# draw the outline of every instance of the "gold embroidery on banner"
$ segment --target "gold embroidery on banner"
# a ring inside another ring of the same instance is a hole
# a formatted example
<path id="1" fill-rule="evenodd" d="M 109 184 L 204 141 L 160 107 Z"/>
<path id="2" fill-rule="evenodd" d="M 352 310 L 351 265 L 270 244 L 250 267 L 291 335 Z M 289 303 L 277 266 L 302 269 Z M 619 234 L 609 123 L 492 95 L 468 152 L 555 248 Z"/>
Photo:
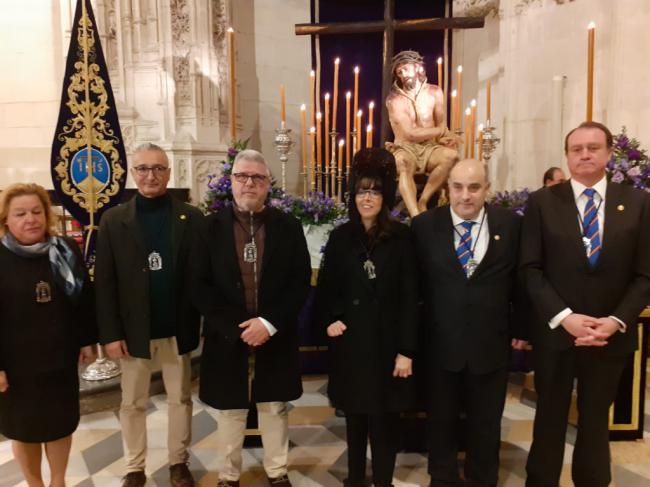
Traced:
<path id="1" fill-rule="evenodd" d="M 109 202 L 111 197 L 117 194 L 120 189 L 119 181 L 125 172 L 120 163 L 120 156 L 117 147 L 120 141 L 115 135 L 112 126 L 102 118 L 110 110 L 116 110 L 108 105 L 108 95 L 104 80 L 99 76 L 100 68 L 96 61 L 94 30 L 88 14 L 83 12 L 80 19 L 77 39 L 79 47 L 74 65 L 75 73 L 71 75 L 67 91 L 67 105 L 72 115 L 67 121 L 61 132 L 57 134 L 57 139 L 64 143 L 60 150 L 55 171 L 61 182 L 61 189 L 67 195 L 71 196 L 73 201 L 87 211 L 94 212 Z M 71 182 L 70 175 L 71 160 L 78 151 L 88 147 L 88 140 L 92 146 L 108 157 L 111 171 L 111 177 L 106 189 L 102 191 L 105 185 L 96 180 L 89 174 L 87 180 L 89 184 L 76 186 Z M 84 42 L 88 45 L 88 61 L 86 69 L 83 49 Z M 90 95 L 89 100 L 85 99 L 85 80 L 88 79 Z M 89 127 L 85 120 L 91 121 Z"/>

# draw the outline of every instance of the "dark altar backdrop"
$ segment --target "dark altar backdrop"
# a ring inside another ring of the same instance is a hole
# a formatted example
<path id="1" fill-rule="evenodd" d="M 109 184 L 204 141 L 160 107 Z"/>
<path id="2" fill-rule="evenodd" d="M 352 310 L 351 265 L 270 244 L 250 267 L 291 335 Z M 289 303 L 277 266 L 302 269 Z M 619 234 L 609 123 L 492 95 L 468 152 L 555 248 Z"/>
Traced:
<path id="1" fill-rule="evenodd" d="M 324 95 L 329 92 L 333 98 L 334 58 L 340 57 L 338 106 L 337 121 L 338 140 L 345 136 L 345 93 L 354 89 L 353 69 L 357 64 L 360 68 L 359 95 L 359 109 L 363 109 L 362 129 L 363 145 L 365 148 L 368 103 L 373 100 L 375 104 L 374 115 L 373 146 L 377 147 L 380 137 L 381 115 L 383 100 L 381 101 L 383 33 L 365 34 L 323 35 L 319 36 L 320 53 L 320 107 L 324 113 Z M 319 23 L 383 20 L 384 0 L 318 0 Z M 394 53 L 404 50 L 415 50 L 424 56 L 427 77 L 431 83 L 437 84 L 437 58 L 444 55 L 444 31 L 405 32 L 395 31 Z M 408 19 L 438 17 L 444 17 L 446 0 L 395 0 L 395 19 Z M 316 40 L 312 35 L 312 68 L 316 70 Z M 311 23 L 315 22 L 315 10 L 316 0 L 311 0 Z M 451 59 L 451 33 L 450 31 L 449 52 L 449 59 Z M 450 67 L 446 65 L 447 77 L 451 72 Z M 351 112 L 354 107 L 351 99 Z M 389 140 L 394 138 L 390 133 Z"/>

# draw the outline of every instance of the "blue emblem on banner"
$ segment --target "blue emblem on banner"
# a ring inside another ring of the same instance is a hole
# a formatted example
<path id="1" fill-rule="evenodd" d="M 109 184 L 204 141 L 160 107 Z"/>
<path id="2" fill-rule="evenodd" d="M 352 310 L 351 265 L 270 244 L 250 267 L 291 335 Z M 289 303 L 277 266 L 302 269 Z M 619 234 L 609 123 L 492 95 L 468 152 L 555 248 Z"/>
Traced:
<path id="1" fill-rule="evenodd" d="M 92 175 L 89 179 L 88 168 L 88 150 L 85 148 L 76 153 L 72 158 L 71 171 L 71 179 L 74 185 L 84 193 L 90 193 L 92 189 L 90 186 L 92 181 L 94 184 L 94 192 L 101 192 L 109 182 L 111 169 L 107 159 L 104 154 L 92 147 L 91 154 Z"/>

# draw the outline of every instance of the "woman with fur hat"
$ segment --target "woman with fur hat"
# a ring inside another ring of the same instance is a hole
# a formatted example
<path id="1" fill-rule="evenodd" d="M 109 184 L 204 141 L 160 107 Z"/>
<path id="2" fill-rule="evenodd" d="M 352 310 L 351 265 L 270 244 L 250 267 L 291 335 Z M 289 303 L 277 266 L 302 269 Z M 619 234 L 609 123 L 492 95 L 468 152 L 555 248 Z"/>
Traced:
<path id="1" fill-rule="evenodd" d="M 414 255 L 409 228 L 391 218 L 390 211 L 395 202 L 396 182 L 395 158 L 385 149 L 361 149 L 355 156 L 350 180 L 349 221 L 332 231 L 326 248 L 318 285 L 319 322 L 327 332 L 331 357 L 328 394 L 333 406 L 345 412 L 348 449 L 348 476 L 343 485 L 354 487 L 364 485 L 366 464 L 366 448 L 369 437 L 372 455 L 373 484 L 379 487 L 391 486 L 395 461 L 399 412 L 412 409 L 415 399 L 412 359 L 417 347 L 417 283 Z"/>

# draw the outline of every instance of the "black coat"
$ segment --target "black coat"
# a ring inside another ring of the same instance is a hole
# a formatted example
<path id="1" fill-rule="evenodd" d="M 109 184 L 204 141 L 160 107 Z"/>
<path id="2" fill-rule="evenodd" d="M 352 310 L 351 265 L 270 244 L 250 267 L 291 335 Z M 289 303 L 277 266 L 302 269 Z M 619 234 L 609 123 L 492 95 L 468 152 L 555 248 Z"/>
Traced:
<path id="1" fill-rule="evenodd" d="M 104 344 L 120 340 L 126 340 L 129 354 L 140 358 L 150 358 L 150 323 L 149 274 L 146 246 L 136 213 L 136 201 L 134 197 L 128 202 L 110 209 L 102 217 L 97 240 L 95 282 L 100 343 Z M 203 215 L 198 209 L 171 197 L 172 205 L 171 211 L 172 249 L 175 280 L 176 310 L 177 314 L 175 335 L 179 354 L 189 353 L 199 345 L 200 316 L 190 301 L 188 283 L 188 260 L 194 238 Z"/>
<path id="2" fill-rule="evenodd" d="M 393 235 L 376 243 L 371 254 L 376 270 L 376 279 L 370 280 L 363 266 L 366 256 L 367 241 L 361 225 L 349 222 L 334 230 L 331 234 L 325 251 L 324 262 L 319 277 L 317 300 L 318 322 L 324 334 L 327 326 L 339 319 L 348 327 L 343 335 L 329 339 L 331 362 L 328 389 L 329 398 L 334 406 L 350 413 L 372 413 L 408 410 L 414 406 L 415 396 L 413 378 L 394 378 L 392 374 L 397 354 L 401 352 L 410 357 L 415 355 L 418 343 L 417 280 L 414 254 L 410 232 L 406 226 L 395 223 Z"/>
<path id="3" fill-rule="evenodd" d="M 530 197 L 524 220 L 522 236 L 521 265 L 530 299 L 534 306 L 535 316 L 532 336 L 534 347 L 565 350 L 574 347 L 574 339 L 561 325 L 552 331 L 547 323 L 567 306 L 575 312 L 596 317 L 615 316 L 631 327 L 626 333 L 614 333 L 600 353 L 623 356 L 636 350 L 638 338 L 635 328 L 639 314 L 650 301 L 650 194 L 621 184 L 608 183 L 606 191 L 604 233 L 601 253 L 597 264 L 593 269 L 589 266 L 582 240 L 578 213 L 570 181 L 534 192 Z"/>
<path id="4" fill-rule="evenodd" d="M 240 339 L 242 331 L 237 325 L 253 317 L 246 310 L 244 290 L 234 241 L 234 217 L 232 209 L 226 209 L 206 218 L 192 257 L 192 293 L 194 302 L 204 317 L 203 333 L 205 338 L 202 357 L 199 395 L 202 401 L 217 409 L 241 409 L 249 407 L 248 386 L 248 368 L 249 346 Z M 256 316 L 265 317 L 278 331 L 265 344 L 255 349 L 255 368 L 251 402 L 288 401 L 297 399 L 302 393 L 297 334 L 297 318 L 309 291 L 311 271 L 308 251 L 302 228 L 298 220 L 275 209 L 269 207 L 265 222 L 265 240 L 259 287 L 259 304 Z"/>
<path id="5" fill-rule="evenodd" d="M 509 356 L 511 338 L 526 339 L 527 316 L 524 310 L 522 293 L 517 276 L 518 253 L 520 234 L 520 218 L 512 211 L 500 208 L 486 207 L 490 238 L 486 254 L 472 276 L 467 278 L 456 255 L 453 224 L 449 205 L 430 210 L 414 219 L 412 225 L 421 275 L 425 314 L 424 319 L 429 363 L 451 371 L 459 371 L 467 366 L 472 373 L 487 373 L 506 366 Z"/>

